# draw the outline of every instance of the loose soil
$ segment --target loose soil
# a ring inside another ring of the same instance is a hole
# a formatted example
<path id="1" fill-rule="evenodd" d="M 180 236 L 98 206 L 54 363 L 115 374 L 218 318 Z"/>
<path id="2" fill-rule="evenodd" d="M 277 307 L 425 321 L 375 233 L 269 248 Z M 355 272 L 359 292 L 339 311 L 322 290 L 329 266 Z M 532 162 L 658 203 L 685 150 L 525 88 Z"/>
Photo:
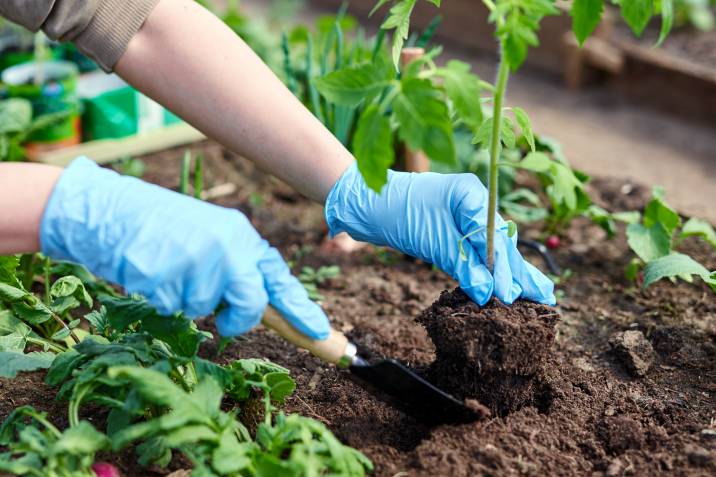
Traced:
<path id="1" fill-rule="evenodd" d="M 375 462 L 377 476 L 565 475 L 674 475 L 707 476 L 716 473 L 716 300 L 712 292 L 700 283 L 673 285 L 667 281 L 642 292 L 623 279 L 623 268 L 632 257 L 622 236 L 607 241 L 601 230 L 582 220 L 575 221 L 555 255 L 561 266 L 574 274 L 560 285 L 559 320 L 551 309 L 520 302 L 512 310 L 494 302 L 482 309 L 468 302 L 459 291 L 440 294 L 456 287 L 450 278 L 427 265 L 387 250 L 368 248 L 346 256 L 334 256 L 319 247 L 326 232 L 320 206 L 309 203 L 286 186 L 208 141 L 191 148 L 205 155 L 208 187 L 234 181 L 238 191 L 216 202 L 241 209 L 264 236 L 277 246 L 298 271 L 302 266 L 341 265 L 342 274 L 321 286 L 325 307 L 335 326 L 356 341 L 365 355 L 394 357 L 424 372 L 460 396 L 474 396 L 494 411 L 491 418 L 467 424 L 430 427 L 410 416 L 389 399 L 377 399 L 347 372 L 339 371 L 290 346 L 267 330 L 257 329 L 233 343 L 217 358 L 215 343 L 206 343 L 201 353 L 222 363 L 245 357 L 264 357 L 290 368 L 299 388 L 286 404 L 286 412 L 298 412 L 324 422 L 342 441 L 363 451 Z M 18 405 L 29 403 L 48 411 L 55 422 L 64 423 L 65 406 L 53 402 L 54 391 L 42 383 L 42 373 L 31 373 L 12 381 L 0 379 L 0 419 Z M 591 191 L 600 205 L 620 209 L 644 206 L 649 191 L 614 179 L 594 180 Z M 609 339 L 623 331 L 640 331 L 653 349 L 653 360 L 642 377 L 633 377 L 624 353 L 615 353 Z M 147 179 L 176 189 L 183 150 L 170 150 L 147 158 Z M 691 238 L 680 247 L 712 269 L 716 269 L 716 252 Z M 167 475 L 168 471 L 137 468 L 128 452 L 117 462 L 127 476 Z M 452 325 L 471 333 L 485 345 L 472 348 L 466 339 L 449 340 Z M 500 386 L 488 390 L 477 379 L 496 379 Z M 91 410 L 84 417 L 101 424 L 103 413 Z M 524 228 L 522 234 L 536 239 L 538 231 Z M 210 317 L 200 326 L 213 330 Z M 460 359 L 468 365 L 460 370 L 456 365 Z M 174 461 L 173 470 L 186 464 Z M 528 257 L 541 267 L 539 257 Z"/>
<path id="2" fill-rule="evenodd" d="M 480 307 L 473 302 L 459 288 L 451 292 L 443 292 L 435 303 L 417 318 L 418 323 L 424 326 L 436 349 L 436 358 L 427 372 L 430 381 L 459 398 L 466 399 L 476 399 L 499 415 L 505 415 L 529 404 L 544 408 L 546 404 L 540 400 L 546 394 L 541 383 L 545 362 L 551 353 L 555 334 L 554 328 L 558 314 L 550 307 L 520 300 L 508 307 L 495 299 L 486 306 Z"/>

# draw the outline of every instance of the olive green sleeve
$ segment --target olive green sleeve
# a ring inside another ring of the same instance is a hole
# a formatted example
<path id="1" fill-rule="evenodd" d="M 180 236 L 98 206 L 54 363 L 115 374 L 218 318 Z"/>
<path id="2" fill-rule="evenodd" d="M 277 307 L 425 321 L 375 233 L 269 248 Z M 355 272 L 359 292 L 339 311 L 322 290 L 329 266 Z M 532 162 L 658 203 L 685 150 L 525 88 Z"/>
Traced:
<path id="1" fill-rule="evenodd" d="M 0 15 L 33 31 L 42 30 L 51 38 L 55 40 L 74 42 L 82 52 L 93 59 L 106 71 L 111 71 L 125 50 L 130 40 L 141 27 L 159 0 L 0 0 Z"/>

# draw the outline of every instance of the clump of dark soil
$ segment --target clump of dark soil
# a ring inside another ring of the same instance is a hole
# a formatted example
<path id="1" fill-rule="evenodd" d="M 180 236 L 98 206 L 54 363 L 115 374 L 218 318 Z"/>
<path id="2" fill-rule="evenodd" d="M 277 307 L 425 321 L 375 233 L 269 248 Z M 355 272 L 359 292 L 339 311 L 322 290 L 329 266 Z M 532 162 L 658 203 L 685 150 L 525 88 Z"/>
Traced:
<path id="1" fill-rule="evenodd" d="M 512 412 L 529 403 L 543 408 L 546 391 L 542 377 L 543 366 L 550 353 L 555 336 L 555 326 L 559 314 L 551 307 L 521 300 L 508 307 L 495 299 L 482 308 L 473 302 L 459 289 L 442 293 L 437 301 L 416 319 L 427 331 L 436 348 L 436 358 L 427 372 L 429 379 L 440 387 L 463 399 L 476 398 L 495 412 L 502 415 Z"/>

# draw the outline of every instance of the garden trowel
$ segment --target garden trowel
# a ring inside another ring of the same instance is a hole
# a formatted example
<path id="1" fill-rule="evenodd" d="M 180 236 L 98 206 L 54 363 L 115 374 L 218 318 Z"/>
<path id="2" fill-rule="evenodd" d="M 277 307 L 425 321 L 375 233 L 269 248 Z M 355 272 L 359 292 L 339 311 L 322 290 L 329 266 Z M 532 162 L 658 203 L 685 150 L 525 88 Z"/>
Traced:
<path id="1" fill-rule="evenodd" d="M 274 309 L 269 307 L 262 320 L 263 325 L 271 329 L 296 346 L 307 350 L 324 361 L 349 370 L 363 381 L 394 397 L 410 411 L 418 419 L 435 423 L 458 422 L 472 422 L 480 417 L 477 413 L 452 396 L 436 387 L 394 359 L 384 359 L 371 364 L 359 356 L 355 345 L 349 341 L 343 333 L 333 329 L 326 340 L 314 340 L 302 334 L 290 324 Z"/>

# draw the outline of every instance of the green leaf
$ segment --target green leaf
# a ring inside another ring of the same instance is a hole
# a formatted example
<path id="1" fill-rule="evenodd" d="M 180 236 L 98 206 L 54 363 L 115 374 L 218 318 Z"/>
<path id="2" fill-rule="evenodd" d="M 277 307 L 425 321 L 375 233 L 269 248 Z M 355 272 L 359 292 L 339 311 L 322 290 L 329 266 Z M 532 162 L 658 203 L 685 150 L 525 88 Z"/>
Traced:
<path id="1" fill-rule="evenodd" d="M 716 248 L 716 232 L 710 223 L 709 223 L 704 220 L 696 218 L 691 218 L 686 223 L 681 230 L 681 238 L 696 236 L 702 239 L 708 243 L 713 247 Z"/>
<path id="2" fill-rule="evenodd" d="M 422 150 L 431 160 L 454 165 L 455 159 L 455 148 L 452 125 L 450 120 L 448 108 L 442 100 L 439 93 L 429 80 L 410 78 L 402 80 L 400 93 L 396 97 L 393 104 L 394 113 L 398 123 L 399 136 L 415 151 Z"/>
<path id="3" fill-rule="evenodd" d="M 394 29 L 392 54 L 393 62 L 397 70 L 399 66 L 401 52 L 405 41 L 408 38 L 410 25 L 410 17 L 415 6 L 417 0 L 399 0 L 390 10 L 389 15 L 380 28 L 387 30 Z"/>
<path id="4" fill-rule="evenodd" d="M 627 226 L 627 237 L 629 246 L 636 254 L 641 259 L 647 263 L 669 254 L 671 250 L 671 236 L 661 224 L 655 224 L 650 227 L 646 227 L 642 224 L 634 223 Z"/>
<path id="5" fill-rule="evenodd" d="M 530 120 L 526 112 L 521 108 L 517 107 L 513 107 L 512 109 L 515 115 L 516 120 L 521 129 L 523 135 L 527 141 L 529 145 L 532 152 L 536 152 L 536 148 L 533 130 Z"/>
<path id="6" fill-rule="evenodd" d="M 710 279 L 711 272 L 687 255 L 679 253 L 673 253 L 654 260 L 647 264 L 644 270 L 644 289 L 660 279 L 667 278 L 681 277 L 682 278 L 689 277 L 696 275 L 706 280 Z"/>
<path id="7" fill-rule="evenodd" d="M 459 118 L 462 122 L 475 132 L 481 126 L 483 117 L 480 99 L 480 78 L 471 73 L 471 65 L 457 60 L 452 60 L 447 63 L 446 68 L 439 68 L 435 74 L 443 78 L 445 91 L 448 97 L 452 103 Z"/>
<path id="8" fill-rule="evenodd" d="M 165 406 L 177 406 L 182 398 L 186 399 L 186 395 L 181 388 L 177 385 L 168 377 L 162 373 L 153 370 L 132 366 L 119 366 L 108 369 L 107 373 L 110 378 L 115 379 L 120 378 L 129 380 L 139 394 L 148 399 L 154 404 Z"/>
<path id="9" fill-rule="evenodd" d="M 516 142 L 516 138 L 514 130 L 514 126 L 511 119 L 506 116 L 502 116 L 501 136 L 501 140 L 504 145 L 509 149 L 515 148 Z"/>
<path id="10" fill-rule="evenodd" d="M 360 117 L 353 140 L 353 152 L 356 158 L 359 169 L 366 183 L 370 188 L 379 193 L 387 180 L 388 168 L 394 163 L 395 157 L 393 139 L 393 135 L 388 118 L 383 115 L 377 105 L 371 104 L 363 112 Z"/>
<path id="11" fill-rule="evenodd" d="M 18 372 L 34 371 L 40 369 L 46 369 L 50 367 L 55 355 L 48 352 L 33 352 L 25 354 L 19 352 L 9 351 L 0 351 L 0 377 L 9 378 L 15 378 Z"/>
<path id="12" fill-rule="evenodd" d="M 281 403 L 296 390 L 296 382 L 285 372 L 273 372 L 265 375 L 264 379 L 269 386 L 270 390 L 270 396 L 272 400 Z"/>
<path id="13" fill-rule="evenodd" d="M 653 10 L 653 0 L 620 0 L 621 10 L 622 15 L 636 36 L 640 36 L 652 16 Z"/>
<path id="14" fill-rule="evenodd" d="M 534 172 L 543 173 L 549 172 L 554 162 L 545 153 L 539 152 L 534 152 L 526 155 L 524 159 L 517 164 L 518 167 L 529 170 Z"/>
<path id="15" fill-rule="evenodd" d="M 20 261 L 19 256 L 11 255 L 9 256 L 0 256 L 0 283 L 4 283 L 13 287 L 22 288 L 22 286 L 17 278 L 16 273 Z"/>
<path id="16" fill-rule="evenodd" d="M 0 102 L 0 135 L 13 134 L 20 133 L 29 128 L 32 122 L 32 106 L 29 100 L 18 98 L 10 98 Z"/>
<path id="17" fill-rule="evenodd" d="M 517 226 L 515 222 L 511 220 L 506 221 L 508 227 L 507 232 L 508 237 L 513 237 L 517 232 Z"/>
<path id="18" fill-rule="evenodd" d="M 86 290 L 82 281 L 78 277 L 72 276 L 64 276 L 57 280 L 51 287 L 50 292 L 51 296 L 56 298 L 73 297 L 86 306 L 91 308 L 93 304 L 93 300 Z"/>
<path id="19" fill-rule="evenodd" d="M 603 0 L 573 0 L 572 7 L 570 11 L 570 16 L 572 16 L 572 28 L 580 46 L 584 44 L 585 40 L 591 35 L 601 19 L 603 8 Z"/>
<path id="20" fill-rule="evenodd" d="M 492 127 L 493 123 L 492 118 L 485 118 L 475 134 L 472 140 L 472 144 L 476 145 L 480 145 L 485 149 L 489 148 L 490 142 L 491 141 Z"/>
<path id="21" fill-rule="evenodd" d="M 106 308 L 108 320 L 113 328 L 119 331 L 126 331 L 131 324 L 139 323 L 142 330 L 167 343 L 173 351 L 182 356 L 191 357 L 195 355 L 203 338 L 192 321 L 180 315 L 162 316 L 144 300 L 136 299 L 129 297 L 103 299 L 103 304 Z"/>
<path id="22" fill-rule="evenodd" d="M 23 352 L 27 343 L 27 338 L 33 334 L 31 328 L 17 318 L 8 310 L 0 311 L 0 351 L 12 351 Z"/>
<path id="23" fill-rule="evenodd" d="M 76 426 L 72 426 L 65 430 L 60 438 L 53 446 L 53 450 L 58 453 L 66 453 L 76 455 L 93 454 L 109 447 L 109 440 L 106 435 L 98 431 L 87 421 L 80 421 Z"/>
<path id="24" fill-rule="evenodd" d="M 654 197 L 647 205 L 644 211 L 643 223 L 645 227 L 651 227 L 656 224 L 660 224 L 669 235 L 671 237 L 676 230 L 681 224 L 681 220 L 678 214 L 664 202 L 663 197 L 658 190 L 654 192 Z"/>
<path id="25" fill-rule="evenodd" d="M 670 32 L 672 28 L 674 20 L 674 5 L 673 0 L 660 0 L 660 4 L 661 16 L 662 19 L 660 33 L 657 43 L 657 46 L 662 44 Z"/>
<path id="26" fill-rule="evenodd" d="M 356 107 L 364 100 L 381 92 L 391 82 L 385 68 L 375 63 L 367 63 L 360 65 L 348 67 L 332 72 L 321 78 L 317 78 L 313 80 L 317 89 L 329 102 L 346 107 Z"/>

